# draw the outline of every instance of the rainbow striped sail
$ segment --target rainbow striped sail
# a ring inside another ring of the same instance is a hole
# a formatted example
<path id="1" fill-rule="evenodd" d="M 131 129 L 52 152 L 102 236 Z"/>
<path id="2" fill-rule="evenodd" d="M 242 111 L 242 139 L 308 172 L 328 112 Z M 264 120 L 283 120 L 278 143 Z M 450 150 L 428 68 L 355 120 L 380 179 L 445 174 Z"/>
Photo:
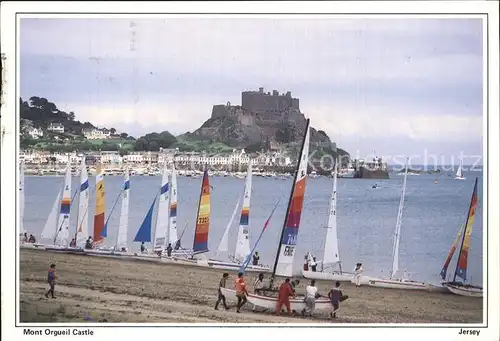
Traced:
<path id="1" fill-rule="evenodd" d="M 236 247 L 234 257 L 235 261 L 242 262 L 246 259 L 250 252 L 249 231 L 249 221 L 250 201 L 252 189 L 252 171 L 251 162 L 249 162 L 247 173 L 247 177 L 245 186 L 244 195 L 241 214 L 240 220 L 240 224 L 238 233 Z"/>
<path id="2" fill-rule="evenodd" d="M 278 255 L 273 273 L 282 276 L 291 277 L 293 274 L 293 262 L 297 240 L 298 232 L 303 205 L 307 173 L 310 134 L 309 123 L 310 122 L 307 118 L 305 134 L 294 184 L 291 195 L 282 232 L 279 249 L 278 250 Z"/>
<path id="3" fill-rule="evenodd" d="M 94 242 L 96 245 L 102 243 L 105 237 L 107 237 L 102 235 L 104 227 L 105 221 L 105 200 L 104 177 L 104 173 L 100 166 L 97 169 L 96 181 L 95 200 L 94 223 Z"/>
<path id="4" fill-rule="evenodd" d="M 68 243 L 69 229 L 70 219 L 71 197 L 71 169 L 70 164 L 68 159 L 68 165 L 66 171 L 64 188 L 62 198 L 60 204 L 59 225 L 59 229 L 57 232 L 56 239 L 59 241 L 60 245 L 66 246 Z"/>
<path id="5" fill-rule="evenodd" d="M 473 223 L 474 225 L 475 215 L 478 203 L 477 186 L 478 182 L 478 178 L 476 178 L 472 197 L 469 209 L 468 215 L 461 247 L 459 254 L 455 276 L 461 277 L 465 282 L 466 278 L 466 274 L 468 255 L 470 246 L 470 242 Z"/>
<path id="6" fill-rule="evenodd" d="M 453 244 L 450 250 L 447 258 L 440 273 L 440 277 L 441 276 L 443 280 L 446 280 L 446 275 L 448 267 L 455 252 L 458 245 L 459 239 L 462 233 L 464 226 L 465 225 L 462 225 L 459 230 L 457 234 Z"/>
<path id="7" fill-rule="evenodd" d="M 208 240 L 210 221 L 210 188 L 208 175 L 208 171 L 206 168 L 203 175 L 201 192 L 200 196 L 198 212 L 195 233 L 193 245 L 193 254 L 203 253 L 208 251 Z"/>

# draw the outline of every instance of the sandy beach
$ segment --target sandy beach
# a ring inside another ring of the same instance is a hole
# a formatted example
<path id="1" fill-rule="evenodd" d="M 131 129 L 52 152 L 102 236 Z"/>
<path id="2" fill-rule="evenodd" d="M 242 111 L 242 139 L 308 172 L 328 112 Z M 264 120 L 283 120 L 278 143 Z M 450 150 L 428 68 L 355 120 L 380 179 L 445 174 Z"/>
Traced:
<path id="1" fill-rule="evenodd" d="M 224 271 L 197 267 L 129 260 L 52 253 L 38 250 L 22 249 L 20 253 L 20 310 L 21 322 L 137 322 L 160 323 L 462 323 L 481 323 L 483 310 L 482 299 L 472 298 L 440 293 L 403 291 L 363 287 L 357 288 L 349 283 L 342 283 L 342 290 L 351 297 L 342 304 L 338 319 L 331 321 L 326 312 L 316 312 L 313 318 L 276 316 L 272 313 L 254 313 L 250 304 L 244 307 L 241 314 L 236 314 L 235 302 L 228 301 L 233 308 L 228 311 L 214 311 L 219 279 Z M 57 265 L 58 280 L 56 287 L 56 299 L 46 299 L 43 294 L 48 288 L 46 281 L 47 269 L 52 262 Z M 318 292 L 326 294 L 332 283 L 317 281 Z M 297 293 L 303 293 L 309 281 L 302 278 Z M 248 274 L 245 279 L 252 291 L 255 274 Z M 229 288 L 236 277 L 234 272 L 230 272 Z M 279 277 L 276 283 L 282 283 Z"/>

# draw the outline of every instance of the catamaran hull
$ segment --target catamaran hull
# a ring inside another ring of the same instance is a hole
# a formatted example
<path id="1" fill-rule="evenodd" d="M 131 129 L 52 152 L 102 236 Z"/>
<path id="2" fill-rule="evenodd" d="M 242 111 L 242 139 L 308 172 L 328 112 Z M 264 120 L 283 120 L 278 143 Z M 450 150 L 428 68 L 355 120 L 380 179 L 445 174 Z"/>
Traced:
<path id="1" fill-rule="evenodd" d="M 482 298 L 483 296 L 483 289 L 479 287 L 470 286 L 464 287 L 466 286 L 459 286 L 451 284 L 444 283 L 443 286 L 445 287 L 451 292 L 458 295 L 472 297 Z"/>
<path id="2" fill-rule="evenodd" d="M 277 297 L 270 297 L 251 294 L 247 295 L 248 302 L 249 302 L 256 306 L 272 310 L 276 310 L 277 302 Z M 328 310 L 333 311 L 333 307 L 331 302 L 327 299 L 323 298 L 318 298 L 315 303 L 315 310 Z M 297 298 L 299 299 L 290 299 L 290 306 L 291 310 L 302 311 L 305 307 L 305 303 L 303 299 Z M 236 294 L 235 290 L 225 288 L 221 288 L 223 295 L 228 299 L 237 300 Z"/>
<path id="3" fill-rule="evenodd" d="M 43 244 L 35 243 L 21 243 L 20 246 L 20 248 L 33 249 L 44 249 L 44 245 Z"/>
<path id="4" fill-rule="evenodd" d="M 465 180 L 465 178 L 463 177 L 455 177 L 455 180 Z"/>
<path id="5" fill-rule="evenodd" d="M 232 262 L 227 262 L 215 260 L 208 260 L 208 265 L 213 268 L 226 270 L 233 271 L 239 271 L 241 264 Z M 247 272 L 258 272 L 267 273 L 272 272 L 271 268 L 266 266 L 252 265 L 248 265 L 245 270 Z"/>
<path id="6" fill-rule="evenodd" d="M 354 275 L 353 273 L 342 273 L 342 274 L 334 272 L 335 273 L 322 272 L 318 272 L 308 271 L 302 270 L 302 274 L 304 278 L 310 279 L 321 280 L 332 281 L 349 282 L 353 279 Z"/>
<path id="7" fill-rule="evenodd" d="M 432 286 L 426 283 L 405 280 L 401 280 L 379 279 L 373 278 L 368 280 L 368 286 L 375 287 L 392 289 L 411 290 L 417 290 L 430 291 Z"/>
<path id="8" fill-rule="evenodd" d="M 66 247 L 54 245 L 50 245 L 52 246 L 45 246 L 44 249 L 45 251 L 61 253 L 80 254 L 85 254 L 85 250 L 81 248 Z"/>

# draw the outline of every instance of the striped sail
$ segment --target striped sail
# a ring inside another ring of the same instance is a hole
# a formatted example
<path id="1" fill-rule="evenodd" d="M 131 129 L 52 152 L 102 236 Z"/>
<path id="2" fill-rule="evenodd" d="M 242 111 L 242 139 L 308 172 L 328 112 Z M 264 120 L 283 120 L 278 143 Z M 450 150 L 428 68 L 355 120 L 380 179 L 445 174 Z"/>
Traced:
<path id="1" fill-rule="evenodd" d="M 323 264 L 332 264 L 340 262 L 337 229 L 336 203 L 337 191 L 337 172 L 338 174 L 337 163 L 335 166 L 333 177 L 333 187 L 327 229 L 323 261 Z"/>
<path id="2" fill-rule="evenodd" d="M 448 267 L 455 252 L 459 242 L 460 237 L 462 234 L 463 229 L 465 225 L 462 225 L 459 230 L 457 234 L 453 244 L 450 250 L 442 269 L 440 273 L 441 278 L 446 281 L 446 275 Z"/>
<path id="3" fill-rule="evenodd" d="M 134 239 L 134 242 L 151 242 L 151 235 L 153 219 L 153 213 L 157 198 L 157 195 L 156 195 L 143 221 Z"/>
<path id="4" fill-rule="evenodd" d="M 193 252 L 194 254 L 206 252 L 208 251 L 208 240 L 210 221 L 210 188 L 208 175 L 208 171 L 205 169 L 202 181 L 202 186 L 199 203 L 197 219 L 194 239 L 193 246 Z"/>
<path id="5" fill-rule="evenodd" d="M 234 257 L 237 262 L 243 262 L 246 258 L 250 252 L 249 231 L 249 219 L 250 201 L 252 189 L 252 169 L 250 161 L 248 165 L 246 184 L 245 183 L 245 187 L 240 222 L 237 239 L 235 252 Z"/>
<path id="6" fill-rule="evenodd" d="M 25 162 L 21 161 L 19 169 L 19 199 L 20 213 L 20 217 L 19 221 L 20 227 L 19 231 L 23 234 L 27 232 L 25 228 L 24 227 L 24 222 L 23 224 L 24 218 L 25 194 L 24 192 L 25 188 L 24 169 L 24 163 Z"/>
<path id="7" fill-rule="evenodd" d="M 404 175 L 403 184 L 398 211 L 396 226 L 393 245 L 393 261 L 391 273 L 391 279 L 399 269 L 399 249 L 401 228 L 402 220 L 402 216 L 404 205 L 404 201 L 406 189 L 407 176 L 408 170 L 408 159 L 405 166 L 405 171 Z"/>
<path id="8" fill-rule="evenodd" d="M 94 224 L 94 237 L 93 237 L 95 245 L 101 244 L 106 236 L 103 236 L 102 233 L 104 228 L 105 220 L 105 198 L 104 177 L 104 173 L 100 166 L 97 169 L 96 181 L 95 198 Z"/>
<path id="9" fill-rule="evenodd" d="M 169 242 L 173 248 L 178 239 L 177 228 L 177 183 L 175 164 L 172 169 L 171 181 L 170 208 L 170 214 L 169 237 Z"/>
<path id="10" fill-rule="evenodd" d="M 285 220 L 284 230 L 282 232 L 281 244 L 276 266 L 274 273 L 281 276 L 291 277 L 293 274 L 293 262 L 297 241 L 298 232 L 303 205 L 305 191 L 307 172 L 309 149 L 310 132 L 308 119 L 306 123 L 306 128 L 304 141 L 300 157 L 296 176 L 296 180 L 294 185 Z"/>
<path id="11" fill-rule="evenodd" d="M 61 245 L 65 246 L 68 244 L 69 230 L 70 221 L 71 195 L 71 168 L 68 160 L 68 165 L 66 171 L 65 180 L 62 199 L 61 198 L 59 217 L 59 230 L 57 233 L 55 242 Z"/>
<path id="12" fill-rule="evenodd" d="M 470 246 L 470 242 L 473 223 L 474 225 L 475 215 L 478 203 L 477 187 L 478 181 L 478 177 L 476 179 L 469 209 L 468 216 L 466 224 L 461 248 L 459 254 L 455 276 L 461 277 L 465 282 L 466 278 L 466 275 L 468 256 Z"/>
<path id="13" fill-rule="evenodd" d="M 41 234 L 41 239 L 48 239 L 52 240 L 55 238 L 56 232 L 58 228 L 58 215 L 61 193 L 60 189 L 57 194 L 53 203 L 51 211 L 47 219 Z"/>
<path id="14" fill-rule="evenodd" d="M 120 250 L 127 247 L 128 219 L 129 221 L 129 205 L 130 187 L 129 170 L 125 168 L 124 181 L 122 192 L 122 196 L 121 209 L 118 229 L 117 236 L 116 246 L 116 250 Z"/>
<path id="15" fill-rule="evenodd" d="M 157 216 L 156 225 L 155 236 L 153 248 L 154 251 L 158 251 L 166 249 L 167 240 L 167 236 L 169 224 L 169 197 L 170 193 L 169 186 L 169 179 L 168 174 L 166 168 L 163 171 L 160 193 Z"/>
<path id="16" fill-rule="evenodd" d="M 88 219 L 89 213 L 90 197 L 90 193 L 88 175 L 85 162 L 85 158 L 83 158 L 81 166 L 80 175 L 79 203 L 78 210 L 77 221 L 76 238 L 76 242 L 78 247 L 84 247 L 89 235 L 89 224 Z"/>

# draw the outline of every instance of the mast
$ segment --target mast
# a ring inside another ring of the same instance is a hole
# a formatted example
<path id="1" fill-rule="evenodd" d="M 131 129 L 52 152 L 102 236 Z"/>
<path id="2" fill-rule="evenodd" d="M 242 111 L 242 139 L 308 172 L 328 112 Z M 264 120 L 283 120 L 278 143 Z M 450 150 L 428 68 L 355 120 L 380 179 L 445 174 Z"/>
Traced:
<path id="1" fill-rule="evenodd" d="M 402 215 L 403 210 L 404 206 L 404 199 L 405 195 L 407 178 L 408 164 L 408 157 L 405 166 L 405 172 L 403 181 L 403 185 L 398 212 L 396 227 L 394 238 L 393 249 L 393 261 L 391 273 L 389 278 L 392 278 L 398 270 L 399 254 L 399 248 L 400 234 Z"/>
<path id="2" fill-rule="evenodd" d="M 310 119 L 306 119 L 306 126 L 299 155 L 293 182 L 292 185 L 292 189 L 290 193 L 286 213 L 282 227 L 282 230 L 280 236 L 278 248 L 276 255 L 272 273 L 271 277 L 274 278 L 279 259 L 279 257 L 281 250 L 282 239 L 284 234 L 292 200 L 298 175 L 303 152 L 306 138 L 308 133 Z M 273 284 L 271 279 L 270 285 Z"/>
<path id="3" fill-rule="evenodd" d="M 466 220 L 465 226 L 462 237 L 460 248 L 458 253 L 458 257 L 455 271 L 453 279 L 453 284 L 456 280 L 457 273 L 458 271 L 460 258 L 465 239 L 466 234 L 467 232 L 469 219 L 471 215 L 471 209 L 473 204 L 474 196 L 477 195 L 477 186 L 478 178 L 476 177 L 474 188 L 471 198 L 468 212 Z"/>

